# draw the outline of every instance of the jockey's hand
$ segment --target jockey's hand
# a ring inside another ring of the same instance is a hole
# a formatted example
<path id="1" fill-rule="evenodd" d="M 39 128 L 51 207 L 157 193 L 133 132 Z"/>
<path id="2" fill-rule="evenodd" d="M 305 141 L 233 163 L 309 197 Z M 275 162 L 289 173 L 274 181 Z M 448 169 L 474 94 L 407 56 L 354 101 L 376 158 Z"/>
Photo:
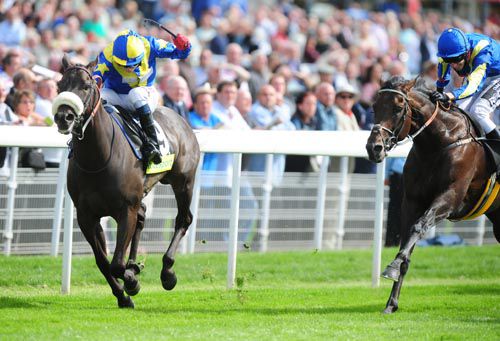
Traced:
<path id="1" fill-rule="evenodd" d="M 447 103 L 450 101 L 450 98 L 444 93 L 437 91 L 436 91 L 431 94 L 430 98 L 434 103 L 438 102 Z"/>
<path id="2" fill-rule="evenodd" d="M 181 34 L 177 34 L 177 35 L 173 42 L 174 42 L 174 45 L 180 50 L 184 50 L 188 49 L 191 45 L 188 38 L 185 36 Z"/>

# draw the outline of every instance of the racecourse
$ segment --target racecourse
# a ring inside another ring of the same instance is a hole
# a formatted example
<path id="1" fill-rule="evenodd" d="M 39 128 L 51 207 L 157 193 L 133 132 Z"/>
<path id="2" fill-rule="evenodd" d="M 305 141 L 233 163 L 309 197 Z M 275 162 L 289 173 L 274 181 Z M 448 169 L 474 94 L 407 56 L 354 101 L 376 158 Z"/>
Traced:
<path id="1" fill-rule="evenodd" d="M 199 254 L 178 256 L 175 266 L 179 282 L 172 292 L 163 291 L 159 279 L 162 255 L 140 255 L 146 266 L 141 276 L 142 291 L 134 298 L 136 309 L 121 311 L 91 256 L 77 256 L 73 258 L 72 286 L 70 296 L 59 295 L 61 276 L 62 259 L 46 257 L 0 257 L 0 339 L 7 340 L 279 340 L 383 339 L 500 340 L 500 248 L 495 245 L 482 247 L 416 248 L 401 294 L 399 311 L 391 315 L 380 314 L 389 295 L 391 283 L 384 279 L 380 288 L 371 288 L 371 250 L 349 250 L 332 252 L 242 253 L 238 254 L 237 289 L 229 291 L 225 289 L 227 259 L 225 254 Z M 385 249 L 382 257 L 384 266 L 394 257 L 397 249 Z"/>

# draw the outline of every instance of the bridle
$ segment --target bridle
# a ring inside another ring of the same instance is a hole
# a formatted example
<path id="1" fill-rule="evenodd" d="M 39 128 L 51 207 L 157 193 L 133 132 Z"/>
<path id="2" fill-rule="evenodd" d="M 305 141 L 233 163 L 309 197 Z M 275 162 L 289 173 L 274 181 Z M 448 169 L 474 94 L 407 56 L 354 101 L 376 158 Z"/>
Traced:
<path id="1" fill-rule="evenodd" d="M 99 87 L 94 82 L 91 74 L 87 68 L 79 65 L 75 65 L 66 69 L 64 73 L 75 70 L 79 70 L 83 71 L 88 75 L 91 82 L 91 91 L 88 93 L 83 102 L 84 108 L 84 112 L 83 112 L 75 118 L 75 127 L 80 127 L 82 124 L 81 132 L 77 133 L 73 131 L 72 132 L 79 140 L 83 140 L 85 130 L 90 122 L 96 114 L 99 108 L 101 101 L 101 93 Z M 115 128 L 112 122 L 112 135 L 108 160 L 105 161 L 103 166 L 95 170 L 88 170 L 79 165 L 75 158 L 75 165 L 81 170 L 87 173 L 99 173 L 107 167 L 110 161 L 112 156 L 115 134 Z"/>
<path id="2" fill-rule="evenodd" d="M 81 127 L 81 131 L 77 133 L 76 132 L 72 132 L 79 140 L 83 140 L 85 130 L 88 125 L 97 112 L 101 99 L 101 95 L 100 90 L 93 80 L 91 74 L 87 68 L 77 65 L 75 65 L 68 68 L 64 71 L 64 75 L 70 71 L 77 70 L 84 71 L 88 75 L 91 82 L 91 90 L 86 96 L 83 102 L 85 110 L 82 114 L 77 116 L 75 120 L 75 127 Z"/>
<path id="3" fill-rule="evenodd" d="M 434 112 L 428 120 L 413 134 L 409 135 L 410 126 L 413 119 L 412 115 L 412 110 L 409 103 L 409 98 L 406 94 L 399 90 L 393 89 L 381 89 L 377 93 L 388 92 L 395 93 L 403 97 L 404 101 L 404 106 L 395 129 L 392 130 L 380 124 L 375 124 L 372 129 L 373 132 L 378 132 L 383 142 L 385 153 L 391 150 L 395 147 L 411 141 L 423 131 L 426 127 L 430 125 L 437 115 L 439 106 L 439 102 L 437 102 Z M 381 133 L 383 130 L 390 135 L 386 140 Z M 403 131 L 404 128 L 406 132 Z"/>

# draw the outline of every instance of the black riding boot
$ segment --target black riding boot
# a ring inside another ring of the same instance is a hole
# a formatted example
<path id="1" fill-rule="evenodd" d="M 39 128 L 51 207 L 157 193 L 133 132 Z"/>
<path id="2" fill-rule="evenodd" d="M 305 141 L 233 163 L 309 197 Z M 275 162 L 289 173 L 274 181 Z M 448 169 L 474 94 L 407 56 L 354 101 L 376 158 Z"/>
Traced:
<path id="1" fill-rule="evenodd" d="M 142 128 L 147 136 L 147 140 L 143 147 L 143 151 L 148 165 L 152 160 L 154 164 L 158 164 L 162 161 L 161 157 L 161 153 L 159 149 L 159 145 L 154 124 L 150 107 L 147 104 L 137 109 L 137 113 L 139 117 Z"/>
<path id="2" fill-rule="evenodd" d="M 486 138 L 492 140 L 500 140 L 500 133 L 497 129 L 493 129 L 492 131 L 487 134 L 486 133 Z"/>

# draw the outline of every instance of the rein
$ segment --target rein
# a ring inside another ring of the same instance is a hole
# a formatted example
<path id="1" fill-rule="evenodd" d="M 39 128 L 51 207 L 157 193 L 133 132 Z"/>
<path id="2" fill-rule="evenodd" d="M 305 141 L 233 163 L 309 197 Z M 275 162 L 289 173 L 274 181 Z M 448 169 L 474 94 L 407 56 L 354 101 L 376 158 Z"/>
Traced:
<path id="1" fill-rule="evenodd" d="M 80 140 L 84 140 L 84 134 L 85 130 L 94 116 L 95 116 L 99 107 L 99 104 L 101 100 L 101 94 L 99 88 L 92 82 L 92 92 L 85 98 L 84 105 L 85 108 L 92 108 L 90 113 L 89 113 L 87 118 L 83 124 L 81 134 L 75 136 Z M 92 76 L 88 70 L 88 69 L 82 66 L 77 65 L 67 68 L 64 73 L 74 70 L 80 70 L 85 72 L 89 76 L 90 80 L 92 80 Z M 79 116 L 77 119 L 77 123 L 80 124 L 83 117 L 85 117 L 84 112 L 81 119 Z M 93 98 L 98 98 L 92 104 L 87 102 Z M 92 96 L 93 94 L 97 94 L 97 96 Z"/>
<path id="2" fill-rule="evenodd" d="M 412 120 L 411 109 L 408 96 L 401 91 L 394 89 L 382 89 L 377 92 L 390 92 L 395 93 L 403 97 L 405 104 L 404 110 L 403 114 L 399 120 L 394 131 L 391 130 L 385 127 L 380 124 L 375 124 L 372 129 L 377 130 L 381 133 L 381 131 L 385 131 L 391 136 L 386 140 L 381 136 L 384 143 L 384 150 L 387 152 L 399 145 L 402 145 L 410 141 L 413 141 L 423 130 L 429 126 L 436 117 L 441 104 L 438 102 L 433 113 L 429 119 L 413 134 L 408 135 L 401 140 L 399 140 L 399 136 L 405 125 L 406 121 L 408 117 Z M 410 112 L 410 115 L 407 113 Z"/>
<path id="3" fill-rule="evenodd" d="M 91 108 L 90 113 L 86 115 L 86 112 L 82 113 L 82 115 L 77 118 L 77 122 L 79 125 L 82 121 L 82 118 L 87 117 L 82 127 L 81 134 L 77 135 L 76 133 L 73 133 L 80 141 L 84 139 L 84 134 L 85 130 L 90 123 L 90 122 L 96 114 L 100 106 L 101 99 L 101 95 L 100 90 L 96 84 L 92 80 L 92 76 L 88 70 L 88 69 L 82 66 L 76 65 L 70 67 L 66 69 L 64 73 L 74 70 L 80 70 L 85 72 L 89 77 L 92 82 L 92 91 L 86 97 L 84 103 L 84 108 Z M 104 170 L 108 166 L 110 161 L 113 154 L 113 148 L 115 136 L 115 127 L 110 117 L 112 129 L 112 136 L 111 140 L 109 156 L 102 167 L 96 170 L 90 170 L 86 169 L 79 165 L 76 159 L 76 152 L 75 155 L 74 161 L 77 168 L 84 172 L 93 174 L 98 173 Z M 92 101 L 92 98 L 97 98 L 97 99 Z"/>

